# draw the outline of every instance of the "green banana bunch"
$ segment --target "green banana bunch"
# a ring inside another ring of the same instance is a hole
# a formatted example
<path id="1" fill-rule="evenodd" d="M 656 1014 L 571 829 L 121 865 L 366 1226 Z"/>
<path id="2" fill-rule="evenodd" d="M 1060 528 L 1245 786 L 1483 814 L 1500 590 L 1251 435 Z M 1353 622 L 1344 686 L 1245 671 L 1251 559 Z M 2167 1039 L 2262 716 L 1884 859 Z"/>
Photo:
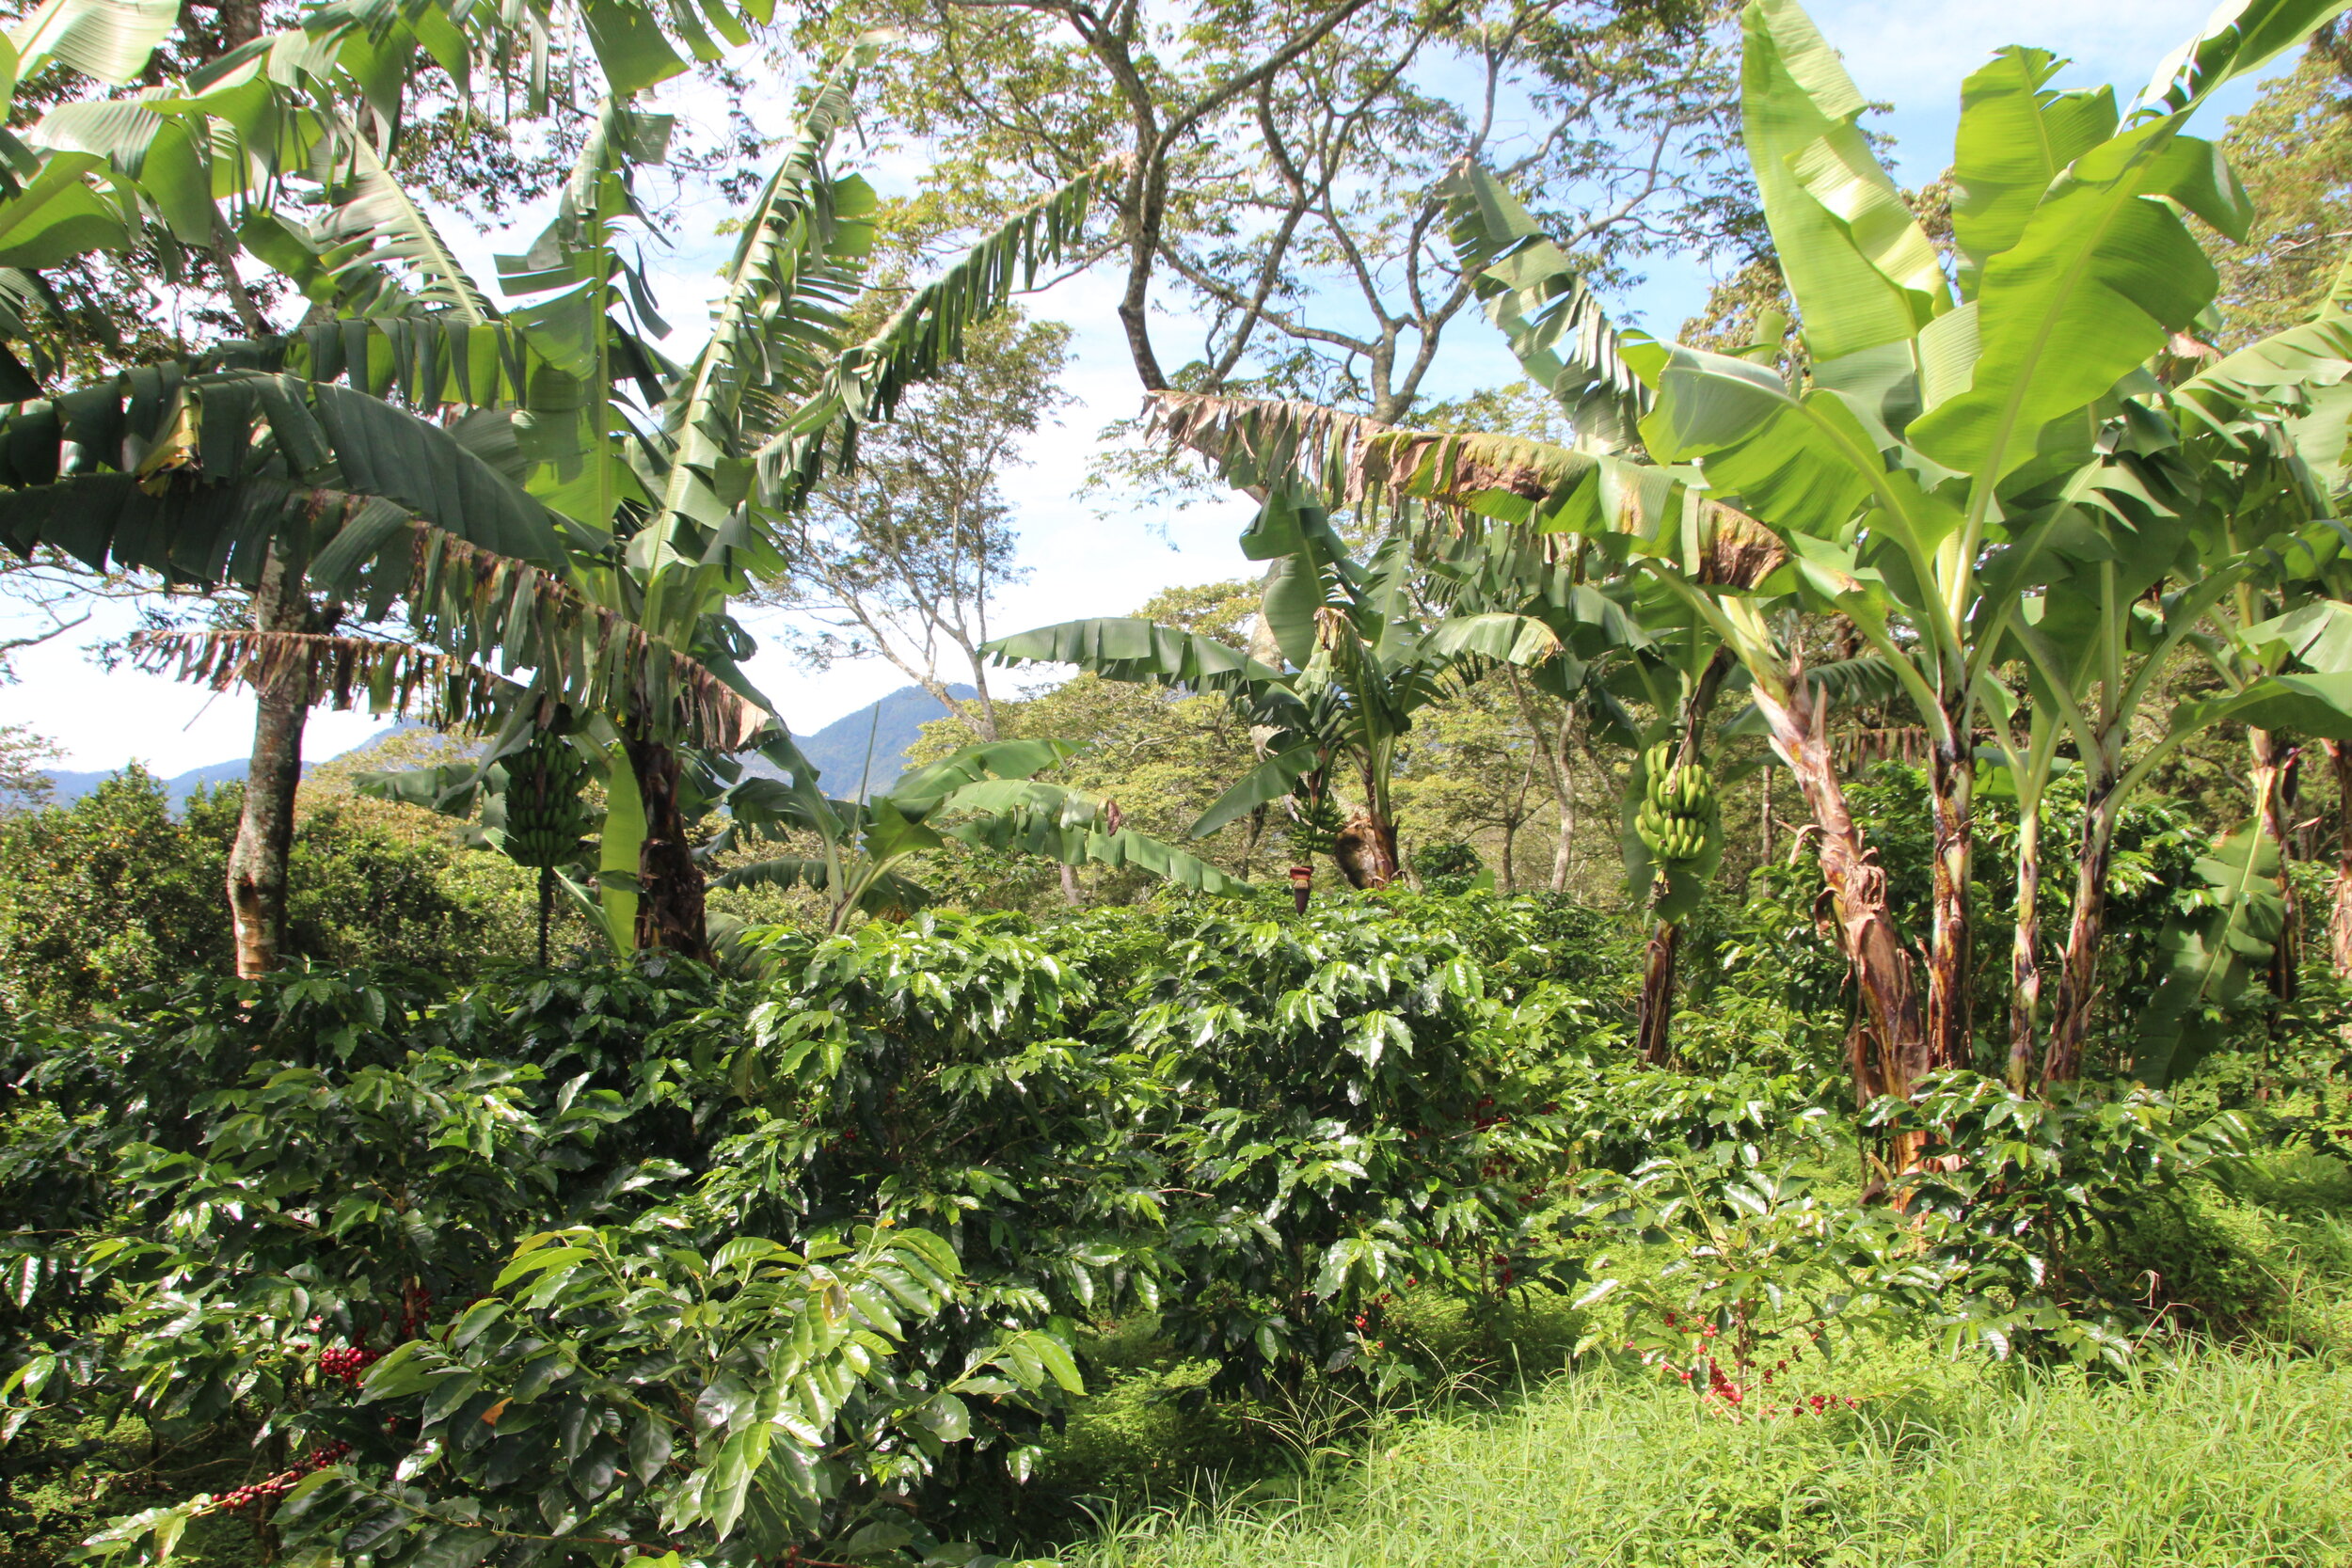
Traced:
<path id="1" fill-rule="evenodd" d="M 580 796 L 587 778 L 586 764 L 576 749 L 560 736 L 542 730 L 522 751 L 504 760 L 507 778 L 503 798 L 505 819 L 505 853 L 517 863 L 531 868 L 566 864 L 579 855 L 583 840 L 596 824 Z"/>
<path id="2" fill-rule="evenodd" d="M 1295 797 L 1296 812 L 1290 834 L 1292 844 L 1302 857 L 1332 851 L 1346 822 L 1338 806 L 1325 797 Z"/>
<path id="3" fill-rule="evenodd" d="M 1699 764 L 1675 764 L 1673 743 L 1660 743 L 1646 756 L 1646 791 L 1635 816 L 1635 832 L 1653 857 L 1664 866 L 1696 861 L 1705 848 L 1717 806 L 1713 783 Z"/>

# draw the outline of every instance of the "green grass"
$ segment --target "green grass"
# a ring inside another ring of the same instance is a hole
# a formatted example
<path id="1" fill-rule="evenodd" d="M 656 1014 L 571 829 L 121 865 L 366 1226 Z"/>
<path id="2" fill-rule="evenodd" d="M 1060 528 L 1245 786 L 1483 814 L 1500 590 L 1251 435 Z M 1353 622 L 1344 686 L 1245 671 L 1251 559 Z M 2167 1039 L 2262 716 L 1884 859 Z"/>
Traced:
<path id="1" fill-rule="evenodd" d="M 1297 1431 L 1306 1462 L 1237 1496 L 1127 1512 L 1058 1560 L 1067 1568 L 1405 1568 L 1408 1565 L 1623 1565 L 1627 1568 L 1725 1568 L 1744 1564 L 2153 1568 L 2352 1565 L 2352 1371 L 2324 1359 L 2205 1350 L 2121 1379 L 2008 1372 L 1957 1377 L 1839 1416 L 1740 1423 L 1700 1412 L 1687 1394 L 1602 1369 L 1566 1374 L 1511 1408 L 1412 1419 L 1343 1452 Z"/>
<path id="2" fill-rule="evenodd" d="M 2130 1373 L 2091 1375 L 1942 1358 L 1901 1331 L 1846 1334 L 1832 1367 L 1808 1362 L 1795 1391 L 1855 1396 L 1861 1408 L 1831 1416 L 1740 1422 L 1701 1409 L 1680 1386 L 1598 1360 L 1547 1377 L 1579 1328 L 1537 1314 L 1508 1328 L 1533 1393 L 1498 1403 L 1473 1383 L 1412 1419 L 1360 1408 L 1326 1386 L 1300 1409 L 1230 1409 L 1216 1433 L 1145 1398 L 1147 1383 L 1109 1390 L 1073 1421 L 1061 1481 L 1095 1469 L 1099 1528 L 1054 1560 L 1069 1568 L 1735 1568 L 1755 1563 L 1835 1568 L 2352 1568 L 2352 1173 L 2336 1156 L 2276 1151 L 2233 1168 L 2226 1186 L 2197 1183 L 2132 1217 L 2090 1260 L 2114 1276 L 2144 1281 L 2167 1309 L 2160 1336 Z M 1438 1317 L 1410 1325 L 1438 1366 L 1492 1365 L 1496 1351 Z"/>

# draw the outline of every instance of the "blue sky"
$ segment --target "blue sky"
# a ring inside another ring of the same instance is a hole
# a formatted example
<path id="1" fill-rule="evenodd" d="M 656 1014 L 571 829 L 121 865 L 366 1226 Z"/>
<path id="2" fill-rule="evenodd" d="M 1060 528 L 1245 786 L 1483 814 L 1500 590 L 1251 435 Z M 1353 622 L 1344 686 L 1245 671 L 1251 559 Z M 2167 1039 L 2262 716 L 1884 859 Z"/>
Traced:
<path id="1" fill-rule="evenodd" d="M 1248 569 L 1233 543 L 1247 508 L 1211 504 L 1174 515 L 1117 510 L 1077 496 L 1097 428 L 1136 412 L 1140 396 L 1111 311 L 1115 286 L 1106 275 L 1076 278 L 1030 302 L 1035 313 L 1068 320 L 1076 331 L 1068 385 L 1078 403 L 1031 445 L 1032 467 L 1010 477 L 1030 578 L 1008 594 L 993 621 L 1003 631 L 1081 615 L 1125 613 L 1162 587 L 1243 575 Z M 2159 60 L 2206 19 L 2208 0 L 1816 0 L 1810 10 L 1867 96 L 1897 106 L 1874 123 L 1894 136 L 1897 177 L 1911 185 L 1934 178 L 1948 164 L 1961 80 L 1997 46 L 2034 43 L 2074 60 L 2060 85 L 2115 83 L 2127 100 Z M 116 768 L 135 757 L 166 774 L 243 754 L 249 743 L 251 703 L 242 692 L 215 696 L 153 676 L 99 671 L 71 638 L 20 657 L 21 684 L 0 689 L 0 722 L 24 723 L 58 740 L 72 768 Z M 771 653 L 752 670 L 794 729 L 806 733 L 903 684 L 900 673 L 880 663 L 812 674 Z M 1662 264 L 1618 306 L 1621 315 L 1669 334 L 1704 301 L 1709 279 L 1696 265 Z M 1449 385 L 1432 388 L 1438 395 L 1512 378 L 1514 367 L 1492 332 L 1470 321 L 1448 338 Z M 662 271 L 663 304 L 686 341 L 724 245 L 685 245 Z M 307 754 L 330 756 L 381 726 L 374 718 L 320 712 L 312 718 Z M 2237 84 L 2200 128 L 2210 135 L 2252 99 L 2253 86 Z M 707 232 L 724 211 L 714 200 L 687 207 L 679 230 Z M 102 612 L 84 635 L 119 633 L 127 615 Z M 488 251 L 508 246 L 513 235 L 473 247 L 486 277 Z M 781 119 L 781 103 L 760 117 Z"/>

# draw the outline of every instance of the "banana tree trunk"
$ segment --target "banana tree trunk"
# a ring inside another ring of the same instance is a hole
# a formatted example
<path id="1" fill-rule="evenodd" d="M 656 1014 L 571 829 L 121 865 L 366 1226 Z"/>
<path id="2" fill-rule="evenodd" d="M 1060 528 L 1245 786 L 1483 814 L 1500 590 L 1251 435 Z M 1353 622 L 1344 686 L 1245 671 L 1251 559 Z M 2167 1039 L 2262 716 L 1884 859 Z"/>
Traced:
<path id="1" fill-rule="evenodd" d="M 711 959 L 706 927 L 706 878 L 693 857 L 679 799 L 681 769 L 675 750 L 660 742 L 629 737 L 624 744 L 641 795 L 646 832 L 640 849 L 636 943 L 641 950 L 662 950 L 707 963 Z"/>
<path id="2" fill-rule="evenodd" d="M 1930 951 L 1927 1026 L 1931 1066 L 1940 1071 L 1966 1068 L 1974 1061 L 1971 985 L 1973 939 L 1968 897 L 1973 856 L 1973 768 L 1966 729 L 1953 721 L 1965 715 L 1947 715 L 1951 737 L 1932 747 L 1930 770 L 1933 801 L 1932 932 Z"/>
<path id="3" fill-rule="evenodd" d="M 1675 990 L 1677 960 L 1682 929 L 1679 924 L 1661 919 L 1655 922 L 1646 950 L 1645 974 L 1637 1016 L 1637 1042 L 1642 1061 L 1648 1067 L 1661 1068 L 1671 1065 L 1671 1022 Z"/>
<path id="4" fill-rule="evenodd" d="M 1752 693 L 1769 726 L 1772 746 L 1789 768 L 1818 829 L 1817 851 L 1835 915 L 1836 933 L 1862 1004 L 1852 1046 L 1857 1096 L 1903 1095 L 1930 1069 L 1930 1055 L 1913 955 L 1905 948 L 1887 900 L 1887 876 L 1852 818 L 1835 768 L 1825 730 L 1826 712 L 1805 689 L 1802 670 L 1791 669 L 1785 700 L 1759 681 Z M 1916 1140 L 1903 1136 L 1890 1151 L 1896 1169 L 1907 1168 L 1918 1160 Z"/>
<path id="5" fill-rule="evenodd" d="M 238 975 L 250 979 L 279 967 L 285 935 L 288 868 L 301 765 L 301 746 L 310 697 L 308 672 L 298 659 L 264 663 L 256 691 L 256 722 L 238 830 L 229 857 L 226 892 L 231 914 Z M 297 580 L 290 583 L 279 556 L 272 550 L 254 597 L 254 626 L 262 632 L 299 632 L 308 628 L 311 610 Z"/>
<path id="6" fill-rule="evenodd" d="M 1399 868 L 1395 824 L 1366 811 L 1353 816 L 1339 834 L 1332 852 L 1336 863 L 1352 887 L 1361 890 L 1386 887 L 1395 880 Z"/>
<path id="7" fill-rule="evenodd" d="M 2087 792 L 2081 848 L 2066 949 L 2063 955 L 2043 1069 L 2044 1085 L 2079 1080 L 2092 1009 L 2097 1000 L 2097 971 L 2104 939 L 2106 893 L 2115 827 L 2121 812 L 2120 770 L 2111 757 L 2101 757 Z"/>
<path id="8" fill-rule="evenodd" d="M 1853 1081 L 1856 1110 L 1865 1111 L 1878 1099 L 1889 1092 L 1883 1070 L 1883 1057 L 1877 1045 L 1877 1037 L 1866 1010 L 1858 1009 L 1850 1022 L 1846 1048 L 1850 1069 Z"/>
<path id="9" fill-rule="evenodd" d="M 2339 833 L 2328 931 L 2331 964 L 2338 976 L 2352 975 L 2352 742 L 2329 740 L 2324 742 L 2338 787 Z"/>
<path id="10" fill-rule="evenodd" d="M 2040 936 L 2038 904 L 2041 865 L 2039 851 L 2041 807 L 2038 796 L 2022 808 L 2019 820 L 2009 1052 L 2007 1077 L 2012 1089 L 2022 1094 L 2030 1083 L 2035 1060 L 2042 975 L 2039 958 Z"/>
<path id="11" fill-rule="evenodd" d="M 2294 1000 L 2296 989 L 2300 922 L 2291 874 L 2292 851 L 2290 833 L 2291 810 L 2299 767 L 2299 750 L 2283 743 L 2274 732 L 2251 728 L 2249 733 L 2252 778 L 2262 832 L 2278 852 L 2278 879 L 2284 913 L 2280 939 L 2274 949 L 2268 982 L 2275 1003 L 2281 1006 Z"/>

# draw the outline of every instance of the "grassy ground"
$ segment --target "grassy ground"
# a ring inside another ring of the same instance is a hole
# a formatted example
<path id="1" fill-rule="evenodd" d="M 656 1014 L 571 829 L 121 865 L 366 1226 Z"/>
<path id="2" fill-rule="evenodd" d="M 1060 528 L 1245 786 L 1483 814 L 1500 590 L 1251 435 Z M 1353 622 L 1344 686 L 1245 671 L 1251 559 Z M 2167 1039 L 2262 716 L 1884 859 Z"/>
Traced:
<path id="1" fill-rule="evenodd" d="M 1070 1568 L 1406 1568 L 1409 1565 L 1685 1568 L 1759 1564 L 2050 1568 L 2054 1565 L 2227 1568 L 2352 1564 L 2352 1371 L 2327 1360 L 2213 1350 L 2118 1379 L 2002 1373 L 1969 1377 L 1841 1415 L 1744 1424 L 1700 1411 L 1685 1391 L 1603 1370 L 1567 1374 L 1510 1409 L 1412 1420 L 1349 1452 L 1317 1449 L 1284 1481 L 1246 1493 L 1107 1517 L 1098 1539 L 1060 1559 Z"/>
<path id="2" fill-rule="evenodd" d="M 2141 1213 L 2109 1243 L 2108 1271 L 2148 1282 L 2184 1338 L 2155 1338 L 2131 1373 L 2093 1375 L 1943 1358 L 1918 1342 L 1857 1336 L 1804 1387 L 1858 1399 L 1857 1409 L 1770 1421 L 1732 1420 L 1654 1372 L 1595 1362 L 1548 1377 L 1549 1356 L 1522 1363 L 1523 1399 L 1428 1401 L 1435 1414 L 1402 1419 L 1331 1402 L 1249 1413 L 1221 1433 L 1227 1453 L 1255 1456 L 1254 1482 L 1211 1479 L 1216 1445 L 1187 1450 L 1172 1438 L 1204 1429 L 1164 1415 L 1156 1431 L 1125 1388 L 1109 1390 L 1071 1431 L 1106 1487 L 1098 1529 L 1054 1559 L 1065 1568 L 1732 1568 L 1763 1563 L 1818 1568 L 2352 1568 L 2352 1173 L 2334 1156 L 2277 1152 L 2236 1168 L 2227 1188 L 2201 1184 Z M 1567 1325 L 1530 1322 L 1512 1339 L 1564 1350 Z M 1442 1345 L 1443 1365 L 1472 1361 L 1467 1346 Z M 1288 1452 L 1272 1478 L 1263 1461 L 1274 1447 Z M 1173 1473 L 1195 1458 L 1188 1490 Z"/>

